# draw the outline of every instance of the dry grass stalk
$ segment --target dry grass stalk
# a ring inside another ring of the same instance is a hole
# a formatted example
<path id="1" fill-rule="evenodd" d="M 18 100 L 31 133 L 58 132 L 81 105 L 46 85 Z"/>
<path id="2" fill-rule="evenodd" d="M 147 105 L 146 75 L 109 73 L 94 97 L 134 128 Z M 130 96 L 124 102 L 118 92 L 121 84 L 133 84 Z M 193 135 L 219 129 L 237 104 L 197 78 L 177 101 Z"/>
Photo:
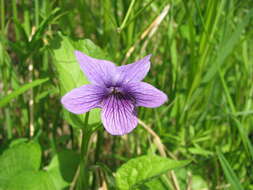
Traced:
<path id="1" fill-rule="evenodd" d="M 124 65 L 135 49 L 137 45 L 137 44 L 148 36 L 148 38 L 145 42 L 143 47 L 142 50 L 143 52 L 146 48 L 144 47 L 146 46 L 149 39 L 154 35 L 162 21 L 163 21 L 166 15 L 167 15 L 170 8 L 170 6 L 169 4 L 165 6 L 160 15 L 158 15 L 155 19 L 147 28 L 142 34 L 139 39 L 135 42 L 133 46 L 131 46 L 126 54 L 126 55 L 122 63 Z"/>
<path id="2" fill-rule="evenodd" d="M 165 149 L 165 147 L 162 143 L 160 138 L 149 126 L 139 119 L 138 121 L 141 126 L 143 126 L 144 129 L 154 138 L 154 142 L 157 147 L 159 152 L 161 156 L 166 157 L 167 157 Z M 169 172 L 169 176 L 172 180 L 175 190 L 180 190 L 180 187 L 177 179 L 175 174 L 173 170 Z M 172 158 L 176 160 L 177 159 L 173 154 L 169 153 L 169 154 Z"/>

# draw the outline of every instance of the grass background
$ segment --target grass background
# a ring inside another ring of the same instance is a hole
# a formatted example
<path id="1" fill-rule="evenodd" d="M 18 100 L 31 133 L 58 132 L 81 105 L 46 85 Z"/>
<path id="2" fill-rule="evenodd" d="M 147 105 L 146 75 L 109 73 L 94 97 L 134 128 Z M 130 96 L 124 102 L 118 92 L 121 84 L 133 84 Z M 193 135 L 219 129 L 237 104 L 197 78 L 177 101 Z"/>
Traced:
<path id="1" fill-rule="evenodd" d="M 192 164 L 184 170 L 182 176 L 179 171 L 176 176 L 180 182 L 181 189 L 190 188 L 192 176 L 199 176 L 201 183 L 207 184 L 207 189 L 253 189 L 253 176 L 252 171 L 253 149 L 252 145 L 253 137 L 253 85 L 252 81 L 253 77 L 253 2 L 249 0 L 192 0 L 188 1 L 184 0 L 91 0 L 42 0 L 1 0 L 0 9 L 1 22 L 0 45 L 0 131 L 1 151 L 3 151 L 10 141 L 17 138 L 31 136 L 29 126 L 34 126 L 33 138 L 38 139 L 43 149 L 43 165 L 46 165 L 57 151 L 64 148 L 78 149 L 77 132 L 67 125 L 63 118 L 63 109 L 60 103 L 59 84 L 52 61 L 52 57 L 49 49 L 54 35 L 59 31 L 72 38 L 89 38 L 106 52 L 109 58 L 119 65 L 132 62 L 152 52 L 152 67 L 145 80 L 168 94 L 169 102 L 157 109 L 140 108 L 139 117 L 142 122 L 132 133 L 124 137 L 112 137 L 100 129 L 97 135 L 99 140 L 91 143 L 90 160 L 97 156 L 95 144 L 100 144 L 99 161 L 105 163 L 113 172 L 120 165 L 131 158 L 152 151 L 156 152 L 162 146 L 167 156 L 176 159 L 192 159 Z M 48 78 L 46 82 L 37 79 Z"/>

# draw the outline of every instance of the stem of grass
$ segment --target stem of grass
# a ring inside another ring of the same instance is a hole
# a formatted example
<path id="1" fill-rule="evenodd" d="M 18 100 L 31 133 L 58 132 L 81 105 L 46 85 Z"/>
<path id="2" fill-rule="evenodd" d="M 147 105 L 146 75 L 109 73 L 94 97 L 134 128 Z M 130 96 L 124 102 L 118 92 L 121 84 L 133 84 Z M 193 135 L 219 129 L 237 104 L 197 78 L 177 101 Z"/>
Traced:
<path id="1" fill-rule="evenodd" d="M 25 4 L 24 13 L 24 28 L 27 35 L 28 36 L 30 36 L 31 30 L 30 20 L 30 16 L 29 3 L 30 3 L 29 1 L 25 1 L 24 6 Z"/>
<path id="2" fill-rule="evenodd" d="M 99 157 L 101 153 L 101 149 L 103 144 L 103 132 L 102 130 L 98 130 L 97 133 L 96 149 L 95 151 L 94 164 L 98 164 L 96 163 L 99 162 Z M 97 182 L 97 177 L 95 173 L 94 172 L 93 178 L 92 189 L 96 189 L 98 185 Z"/>
<path id="3" fill-rule="evenodd" d="M 12 8 L 13 16 L 13 20 L 17 20 L 16 21 L 18 20 L 17 11 L 17 6 L 16 8 L 17 4 L 17 1 L 16 0 L 12 0 Z M 20 36 L 18 29 L 16 25 L 14 25 L 15 27 L 15 35 L 17 42 L 19 40 Z"/>
<path id="4" fill-rule="evenodd" d="M 123 31 L 122 30 L 125 26 L 130 16 L 130 14 L 133 9 L 134 3 L 135 5 L 136 0 L 132 0 L 129 7 L 125 17 L 119 29 L 119 31 Z"/>
<path id="5" fill-rule="evenodd" d="M 144 7 L 139 10 L 138 11 L 128 22 L 126 22 L 124 26 L 121 26 L 123 27 L 119 29 L 122 30 L 128 26 L 130 24 L 138 17 L 142 14 L 144 10 L 152 4 L 154 0 L 150 0 Z"/>
<path id="6" fill-rule="evenodd" d="M 4 34 L 5 22 L 5 7 L 4 0 L 1 0 L 1 29 Z"/>
<path id="7" fill-rule="evenodd" d="M 39 24 L 39 1 L 37 0 L 35 0 L 35 22 L 36 30 L 38 28 Z"/>

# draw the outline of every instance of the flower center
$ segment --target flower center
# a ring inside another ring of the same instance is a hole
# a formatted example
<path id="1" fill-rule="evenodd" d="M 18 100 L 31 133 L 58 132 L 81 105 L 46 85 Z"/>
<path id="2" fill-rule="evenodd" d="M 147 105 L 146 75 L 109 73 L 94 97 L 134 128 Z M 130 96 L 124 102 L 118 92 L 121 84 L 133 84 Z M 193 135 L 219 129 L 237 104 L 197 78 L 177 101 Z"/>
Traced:
<path id="1" fill-rule="evenodd" d="M 115 99 L 120 100 L 130 100 L 134 105 L 136 101 L 134 97 L 126 91 L 124 91 L 124 89 L 122 87 L 118 86 L 112 86 L 108 88 L 109 90 L 109 96 L 114 96 Z"/>
<path id="2" fill-rule="evenodd" d="M 121 94 L 122 96 L 123 93 L 121 89 L 119 88 L 121 87 L 111 87 L 109 88 L 110 90 L 110 94 L 116 95 L 120 95 Z"/>

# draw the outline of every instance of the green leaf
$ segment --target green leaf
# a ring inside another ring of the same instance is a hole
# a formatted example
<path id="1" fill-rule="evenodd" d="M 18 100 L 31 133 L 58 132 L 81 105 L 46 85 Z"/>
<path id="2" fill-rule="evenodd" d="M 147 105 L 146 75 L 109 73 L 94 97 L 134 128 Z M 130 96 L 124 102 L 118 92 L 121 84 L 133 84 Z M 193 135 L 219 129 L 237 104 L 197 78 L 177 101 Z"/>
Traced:
<path id="1" fill-rule="evenodd" d="M 244 146 L 251 160 L 252 162 L 253 160 L 253 147 L 251 142 L 246 133 L 244 129 L 244 127 L 239 120 L 235 117 L 231 118 L 235 121 L 236 125 L 242 140 Z"/>
<path id="2" fill-rule="evenodd" d="M 174 171 L 177 178 L 178 183 L 180 187 L 180 189 L 186 189 L 190 187 L 193 190 L 207 190 L 208 188 L 207 182 L 204 179 L 204 174 L 200 174 L 194 170 L 190 170 L 185 168 L 177 168 L 179 169 L 175 169 Z M 195 172 L 199 174 L 200 175 L 195 175 Z M 191 183 L 188 182 L 191 181 Z M 189 175 L 190 174 L 192 175 Z"/>
<path id="3" fill-rule="evenodd" d="M 106 59 L 105 53 L 98 47 L 88 39 L 78 40 L 74 40 L 69 38 L 65 36 L 60 33 L 58 33 L 51 43 L 51 48 L 54 60 L 53 63 L 57 71 L 59 79 L 61 94 L 62 96 L 73 89 L 89 83 L 87 79 L 81 69 L 78 63 L 74 54 L 74 50 L 79 50 L 92 57 L 102 59 Z M 74 115 L 69 112 L 65 111 L 64 114 L 65 119 L 74 127 L 78 127 L 81 128 L 83 124 L 85 114 L 79 115 Z M 93 109 L 90 113 L 89 124 L 93 124 L 100 121 L 100 115 L 98 109 Z"/>
<path id="4" fill-rule="evenodd" d="M 53 181 L 52 181 L 50 176 L 47 172 L 43 171 L 24 171 L 15 176 L 11 179 L 6 190 L 59 190 L 54 185 Z"/>
<path id="5" fill-rule="evenodd" d="M 55 9 L 51 11 L 49 15 L 43 20 L 33 36 L 31 42 L 29 44 L 29 48 L 30 52 L 37 51 L 42 45 L 41 46 L 42 42 L 43 36 L 45 32 L 49 25 L 58 19 L 66 13 L 59 14 L 61 13 L 61 10 L 59 8 L 55 8 Z"/>
<path id="6" fill-rule="evenodd" d="M 208 188 L 208 186 L 206 182 L 201 176 L 195 175 L 194 176 L 193 175 L 191 179 L 192 181 L 191 186 L 192 190 L 207 190 Z"/>
<path id="7" fill-rule="evenodd" d="M 22 26 L 22 24 L 18 21 L 20 20 L 15 19 L 13 20 L 18 31 L 21 37 L 22 42 L 25 42 L 23 43 L 28 44 L 29 40 L 27 39 L 29 38 L 26 33 L 24 26 Z"/>
<path id="8" fill-rule="evenodd" d="M 139 186 L 136 190 L 155 190 L 153 189 L 158 190 L 169 190 L 171 189 L 166 182 L 162 181 L 160 178 L 156 178 L 152 180 L 147 182 L 147 183 L 144 184 Z"/>
<path id="9" fill-rule="evenodd" d="M 49 166 L 48 167 L 48 172 L 55 185 L 57 188 L 58 189 L 63 189 L 69 186 L 70 184 L 73 180 L 75 173 L 76 173 L 79 162 L 80 155 L 72 151 L 68 150 L 65 150 L 54 156 Z"/>
<path id="10" fill-rule="evenodd" d="M 132 159 L 126 163 L 124 164 L 117 170 L 116 175 L 116 181 L 117 187 L 121 190 L 128 190 L 133 188 L 146 182 L 151 179 L 160 175 L 170 170 L 187 165 L 190 161 L 177 161 L 166 158 L 153 155 L 149 156 L 143 156 L 136 158 Z"/>
<path id="11" fill-rule="evenodd" d="M 35 171 L 39 169 L 41 160 L 41 150 L 39 144 L 38 144 L 34 142 L 31 142 L 27 143 L 23 143 L 14 145 L 10 148 L 5 151 L 0 157 L 0 189 L 5 187 L 10 181 L 15 176 L 21 172 L 25 170 L 28 171 Z"/>
<path id="12" fill-rule="evenodd" d="M 243 189 L 242 185 L 241 185 L 239 180 L 234 172 L 232 168 L 226 159 L 223 155 L 219 150 L 217 150 L 217 154 L 223 170 L 226 177 L 228 181 L 231 185 L 232 189 L 237 190 L 243 190 Z"/>
<path id="13" fill-rule="evenodd" d="M 20 138 L 12 140 L 8 146 L 10 148 L 11 148 L 20 144 L 23 144 L 28 142 L 28 139 L 26 138 Z"/>
<path id="14" fill-rule="evenodd" d="M 204 149 L 200 147 L 191 147 L 188 149 L 190 153 L 197 155 L 207 156 L 211 156 L 214 154 L 212 152 Z"/>
<path id="15" fill-rule="evenodd" d="M 43 83 L 44 83 L 50 79 L 46 78 L 44 79 L 39 79 L 24 85 L 19 88 L 15 90 L 11 93 L 4 97 L 0 100 L 0 108 L 6 105 L 7 104 L 13 99 L 22 94 L 28 90 L 37 86 Z"/>

